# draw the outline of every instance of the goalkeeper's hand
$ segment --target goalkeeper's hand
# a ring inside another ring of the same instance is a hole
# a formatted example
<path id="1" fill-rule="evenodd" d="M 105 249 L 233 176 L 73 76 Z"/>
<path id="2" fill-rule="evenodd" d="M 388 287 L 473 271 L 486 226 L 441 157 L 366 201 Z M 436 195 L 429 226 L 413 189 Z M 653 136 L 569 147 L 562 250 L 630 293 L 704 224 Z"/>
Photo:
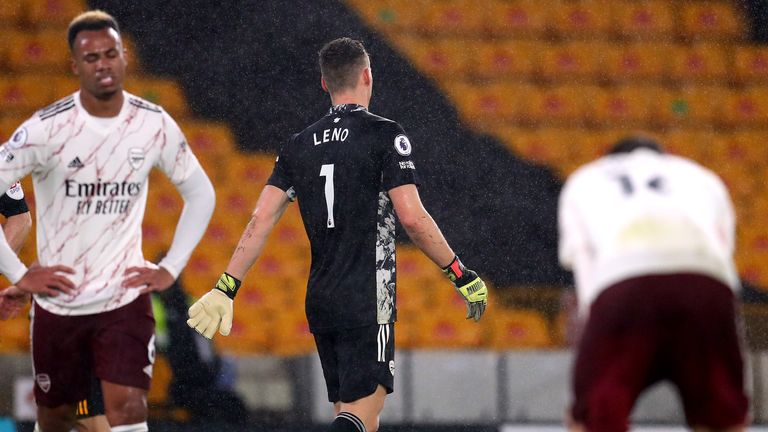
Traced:
<path id="1" fill-rule="evenodd" d="M 453 282 L 456 290 L 464 299 L 467 305 L 467 319 L 471 318 L 475 321 L 479 321 L 485 310 L 487 305 L 487 298 L 488 294 L 486 285 L 480 277 L 473 271 L 466 268 L 457 255 L 448 267 L 442 269 L 444 274 Z"/>
<path id="2" fill-rule="evenodd" d="M 214 289 L 207 293 L 191 306 L 188 311 L 189 318 L 187 324 L 205 337 L 211 339 L 218 328 L 221 336 L 227 336 L 231 332 L 233 317 L 233 301 L 236 293 L 240 285 L 240 281 L 225 272 L 221 276 Z"/>

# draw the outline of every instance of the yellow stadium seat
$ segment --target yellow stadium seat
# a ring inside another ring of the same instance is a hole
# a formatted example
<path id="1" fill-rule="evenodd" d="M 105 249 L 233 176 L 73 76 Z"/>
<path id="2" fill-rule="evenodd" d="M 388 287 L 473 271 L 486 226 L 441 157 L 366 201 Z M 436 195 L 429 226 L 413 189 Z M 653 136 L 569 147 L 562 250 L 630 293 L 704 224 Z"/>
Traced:
<path id="1" fill-rule="evenodd" d="M 545 4 L 536 0 L 495 0 L 486 5 L 488 9 L 485 25 L 487 30 L 493 34 L 499 36 L 508 36 L 512 35 L 523 36 L 534 36 L 543 35 L 547 29 L 548 16 L 551 2 Z"/>
<path id="2" fill-rule="evenodd" d="M 27 19 L 30 23 L 38 25 L 48 25 L 53 24 L 66 26 L 75 16 L 87 9 L 87 5 L 81 0 L 27 0 L 26 5 Z M 66 37 L 62 31 L 62 38 Z"/>
<path id="3" fill-rule="evenodd" d="M 460 76 L 466 73 L 469 69 L 466 47 L 468 43 L 461 39 L 446 38 L 435 40 L 407 37 L 395 38 L 399 45 L 419 70 L 428 75 L 439 79 Z"/>
<path id="4" fill-rule="evenodd" d="M 612 44 L 607 43 L 593 42 L 570 42 L 563 44 L 546 46 L 541 54 L 537 70 L 538 75 L 546 79 L 559 81 L 592 80 L 596 77 L 601 69 L 601 53 L 605 52 Z"/>
<path id="5" fill-rule="evenodd" d="M 695 124 L 717 120 L 718 114 L 721 110 L 720 104 L 729 97 L 729 89 L 719 86 L 702 85 L 704 86 L 688 86 L 673 91 L 669 91 L 662 88 L 657 88 L 651 98 L 651 108 L 654 119 L 659 125 L 676 125 Z"/>
<path id="6" fill-rule="evenodd" d="M 611 16 L 611 1 L 601 0 L 582 0 L 576 1 L 559 3 L 559 7 L 553 8 L 552 26 L 551 30 L 565 37 L 582 36 L 598 36 L 606 34 L 610 30 Z"/>
<path id="7" fill-rule="evenodd" d="M 272 342 L 271 334 L 274 324 L 275 318 L 268 314 L 239 313 L 236 309 L 232 328 L 229 336 L 223 337 L 217 333 L 213 339 L 215 344 L 218 349 L 229 354 L 240 355 L 250 355 L 269 352 Z"/>
<path id="8" fill-rule="evenodd" d="M 490 84 L 484 86 L 468 85 L 460 83 L 447 84 L 448 92 L 455 101 L 463 119 L 470 124 L 485 128 L 525 115 L 524 102 L 527 95 L 531 90 L 530 86 L 509 85 L 501 83 Z"/>
<path id="9" fill-rule="evenodd" d="M 700 128 L 683 128 L 670 131 L 665 134 L 661 142 L 667 152 L 689 158 L 706 165 L 710 156 L 710 150 L 716 141 L 716 136 L 713 131 L 703 130 Z"/>
<path id="10" fill-rule="evenodd" d="M 681 25 L 679 27 L 682 36 L 693 39 L 728 39 L 741 38 L 743 26 L 734 9 L 734 5 L 729 2 L 721 1 L 702 1 L 700 2 L 687 2 L 681 3 L 680 20 Z"/>
<path id="11" fill-rule="evenodd" d="M 735 48 L 734 60 L 734 66 L 735 78 L 744 83 L 752 83 L 759 82 L 763 83 L 768 81 L 768 48 L 760 46 L 739 46 Z"/>
<path id="12" fill-rule="evenodd" d="M 425 1 L 421 0 L 384 0 L 373 2 L 366 0 L 348 0 L 347 3 L 353 6 L 354 10 L 360 14 L 366 21 L 372 24 L 375 28 L 386 31 L 393 30 L 419 31 L 423 19 L 422 17 L 425 6 Z"/>
<path id="13" fill-rule="evenodd" d="M 754 179 L 759 179 L 761 170 L 765 175 L 766 162 L 768 159 L 768 147 L 765 145 L 768 140 L 768 130 L 762 129 L 756 129 L 754 130 L 737 130 L 729 134 L 723 139 L 716 142 L 709 146 L 709 156 L 712 162 L 712 166 L 721 165 L 728 167 L 732 167 Z"/>
<path id="14" fill-rule="evenodd" d="M 634 86 L 627 85 L 615 88 L 601 89 L 596 92 L 595 103 L 590 104 L 590 121 L 595 124 L 606 126 L 615 125 L 636 126 L 646 121 L 648 117 L 650 102 L 646 86 Z"/>
<path id="15" fill-rule="evenodd" d="M 603 52 L 603 73 L 605 77 L 613 81 L 659 80 L 663 77 L 665 64 L 668 60 L 667 53 L 667 45 L 663 43 L 640 42 L 628 44 L 616 44 Z"/>
<path id="16" fill-rule="evenodd" d="M 439 1 L 433 1 L 426 4 L 423 19 L 423 29 L 430 34 L 459 35 L 474 35 L 482 30 L 484 22 L 483 8 L 479 7 L 474 0 L 441 0 Z"/>
<path id="17" fill-rule="evenodd" d="M 531 94 L 530 109 L 527 114 L 530 121 L 547 124 L 573 124 L 582 122 L 590 104 L 594 102 L 594 97 L 597 90 L 596 86 L 578 85 L 561 85 L 539 89 Z"/>
<path id="18" fill-rule="evenodd" d="M 23 17 L 24 11 L 24 0 L 5 0 L 0 3 L 0 23 L 4 23 L 12 25 L 18 24 Z"/>
<path id="19" fill-rule="evenodd" d="M 722 125 L 727 127 L 748 126 L 764 126 L 768 121 L 768 100 L 765 99 L 765 94 L 759 90 L 749 89 L 738 91 L 733 91 L 728 94 L 723 101 L 720 114 L 716 119 Z"/>
<path id="20" fill-rule="evenodd" d="M 303 310 L 294 308 L 285 310 L 277 319 L 270 335 L 272 353 L 281 356 L 287 356 L 304 355 L 315 351 L 314 339 L 312 335 L 309 331 L 309 327 Z"/>
<path id="21" fill-rule="evenodd" d="M 669 53 L 671 62 L 669 72 L 668 70 L 669 77 L 675 80 L 686 82 L 719 81 L 727 79 L 729 72 L 726 54 L 727 48 L 721 45 L 706 43 L 699 43 L 689 47 L 679 46 L 671 48 Z"/>
<path id="22" fill-rule="evenodd" d="M 475 76 L 482 79 L 505 79 L 516 80 L 530 76 L 534 72 L 537 59 L 543 47 L 541 43 L 526 41 L 510 41 L 500 42 L 476 42 L 473 51 L 477 52 L 476 61 L 471 62 L 471 73 Z"/>
<path id="23" fill-rule="evenodd" d="M 422 349 L 463 349 L 480 347 L 483 341 L 483 329 L 479 323 L 469 322 L 465 319 L 465 310 L 458 308 L 451 309 L 439 309 L 429 314 L 424 314 L 416 318 L 418 329 L 417 334 L 413 336 L 413 346 Z"/>
<path id="24" fill-rule="evenodd" d="M 7 61 L 10 68 L 15 71 L 38 71 L 48 73 L 62 73 L 69 72 L 69 64 L 70 56 L 65 34 L 61 31 L 55 30 L 43 30 L 38 32 L 25 34 L 16 32 L 8 32 L 4 36 L 9 38 L 9 46 L 7 52 Z"/>
<path id="25" fill-rule="evenodd" d="M 539 349 L 552 347 L 553 343 L 546 320 L 540 313 L 532 310 L 493 310 L 493 320 L 487 320 L 490 334 L 490 346 L 494 349 L 500 350 L 519 349 Z"/>
<path id="26" fill-rule="evenodd" d="M 665 0 L 648 0 L 644 1 L 619 1 L 613 2 L 612 12 L 614 17 L 615 32 L 625 37 L 641 39 L 665 39 L 673 36 L 675 28 L 675 16 L 672 3 Z"/>
<path id="27" fill-rule="evenodd" d="M 28 116 L 52 102 L 51 93 L 51 88 L 45 85 L 41 85 L 46 79 L 36 75 L 22 75 L 16 78 L 6 79 L 0 78 L 0 105 L 6 113 L 10 112 Z"/>
<path id="28" fill-rule="evenodd" d="M 169 79 L 149 78 L 132 78 L 127 81 L 125 87 L 127 91 L 162 107 L 173 116 L 177 119 L 184 116 L 188 112 L 186 101 L 183 92 L 179 86 L 175 81 Z"/>

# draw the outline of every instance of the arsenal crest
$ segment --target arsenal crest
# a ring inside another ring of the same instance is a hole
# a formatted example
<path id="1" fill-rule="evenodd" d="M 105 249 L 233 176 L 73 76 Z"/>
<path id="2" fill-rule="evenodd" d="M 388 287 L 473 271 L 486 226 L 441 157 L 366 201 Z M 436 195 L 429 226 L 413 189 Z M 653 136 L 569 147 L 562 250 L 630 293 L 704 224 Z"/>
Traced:
<path id="1" fill-rule="evenodd" d="M 131 167 L 135 170 L 139 169 L 143 163 L 145 158 L 145 154 L 143 149 L 134 147 L 129 149 L 128 156 L 128 160 Z"/>

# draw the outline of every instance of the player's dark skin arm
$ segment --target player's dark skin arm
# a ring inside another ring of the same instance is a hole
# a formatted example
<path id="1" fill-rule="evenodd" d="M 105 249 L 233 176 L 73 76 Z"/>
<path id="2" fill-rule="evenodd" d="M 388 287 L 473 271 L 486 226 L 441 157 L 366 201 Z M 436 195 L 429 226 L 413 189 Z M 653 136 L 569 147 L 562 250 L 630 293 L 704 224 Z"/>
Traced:
<path id="1" fill-rule="evenodd" d="M 392 189 L 388 192 L 399 220 L 412 241 L 436 264 L 442 268 L 446 267 L 453 261 L 455 254 L 448 244 L 438 226 L 423 206 L 419 196 L 417 187 L 412 184 L 406 184 Z"/>
<path id="2" fill-rule="evenodd" d="M 226 272 L 238 279 L 242 280 L 261 253 L 271 231 L 283 214 L 290 201 L 284 191 L 268 184 L 263 189 L 249 223 L 242 235 L 227 267 Z"/>

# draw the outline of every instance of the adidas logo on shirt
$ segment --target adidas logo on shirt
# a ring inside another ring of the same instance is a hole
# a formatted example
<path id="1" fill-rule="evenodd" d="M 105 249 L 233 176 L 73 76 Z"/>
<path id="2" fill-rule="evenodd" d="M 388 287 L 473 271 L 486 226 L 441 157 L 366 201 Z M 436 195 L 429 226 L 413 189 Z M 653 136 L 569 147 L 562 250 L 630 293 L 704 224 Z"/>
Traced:
<path id="1" fill-rule="evenodd" d="M 80 159 L 79 157 L 75 157 L 67 166 L 68 168 L 72 168 L 77 169 L 84 167 L 84 165 Z"/>

